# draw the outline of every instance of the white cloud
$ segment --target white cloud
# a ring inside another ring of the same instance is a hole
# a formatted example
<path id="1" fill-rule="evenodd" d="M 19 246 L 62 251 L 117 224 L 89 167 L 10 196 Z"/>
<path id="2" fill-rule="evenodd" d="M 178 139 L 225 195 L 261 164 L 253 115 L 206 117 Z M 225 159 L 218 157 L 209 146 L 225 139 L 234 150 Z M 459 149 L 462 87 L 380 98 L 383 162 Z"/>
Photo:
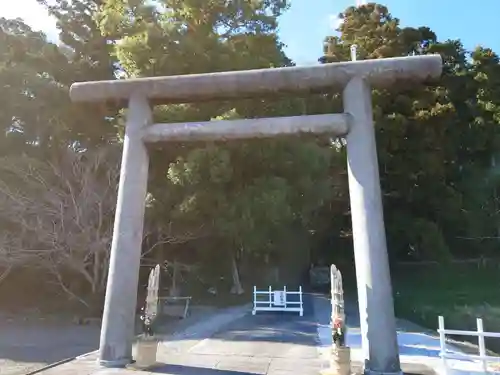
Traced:
<path id="1" fill-rule="evenodd" d="M 338 17 L 338 14 L 333 14 L 329 16 L 329 20 L 330 26 L 334 31 L 340 27 L 344 21 L 343 19 Z M 359 7 L 367 4 L 367 0 L 356 0 L 356 7 Z"/>
<path id="2" fill-rule="evenodd" d="M 343 19 L 338 17 L 338 14 L 334 15 L 330 15 L 329 20 L 330 26 L 333 31 L 335 31 L 340 27 L 344 20 Z"/>
<path id="3" fill-rule="evenodd" d="M 0 0 L 0 17 L 11 19 L 18 18 L 22 18 L 27 25 L 31 26 L 34 30 L 41 31 L 47 34 L 48 38 L 52 40 L 57 40 L 58 36 L 55 19 L 49 15 L 43 6 L 39 5 L 36 0 Z"/>

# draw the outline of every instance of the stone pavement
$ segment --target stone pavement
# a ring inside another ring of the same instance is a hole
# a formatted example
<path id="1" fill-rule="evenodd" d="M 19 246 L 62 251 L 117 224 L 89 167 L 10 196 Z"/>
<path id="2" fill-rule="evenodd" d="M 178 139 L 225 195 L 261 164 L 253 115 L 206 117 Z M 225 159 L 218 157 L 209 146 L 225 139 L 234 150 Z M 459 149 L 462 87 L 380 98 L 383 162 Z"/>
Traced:
<path id="1" fill-rule="evenodd" d="M 209 375 L 288 375 L 292 374 L 309 375 L 317 375 L 329 366 L 331 342 L 330 313 L 330 300 L 322 295 L 305 295 L 305 317 L 292 313 L 259 314 L 252 317 L 250 306 L 229 309 L 191 326 L 182 332 L 168 337 L 159 345 L 158 356 L 159 365 L 148 371 L 141 371 L 129 369 L 102 369 L 97 364 L 97 353 L 92 353 L 72 361 L 41 372 L 40 375 L 119 375 L 134 374 Z M 439 356 L 439 339 L 434 335 L 409 322 L 398 320 L 398 340 L 403 372 L 426 375 L 446 374 Z M 361 373 L 362 354 L 359 327 L 359 314 L 354 306 L 346 306 L 348 330 L 347 344 L 351 347 L 352 368 L 354 373 Z M 460 360 L 460 367 L 453 368 L 455 374 L 479 374 Z M 454 344 L 447 347 L 449 351 L 460 353 L 462 348 Z"/>
<path id="2" fill-rule="evenodd" d="M 134 374 L 217 375 L 285 375 L 289 374 L 316 375 L 323 369 L 328 367 L 328 362 L 320 356 L 317 325 L 318 313 L 314 308 L 314 297 L 309 295 L 305 297 L 305 313 L 302 318 L 295 313 L 262 313 L 252 316 L 248 307 L 231 310 L 194 325 L 182 333 L 171 337 L 160 344 L 158 352 L 159 365 L 148 371 L 141 371 L 129 369 L 102 369 L 97 364 L 97 354 L 93 353 L 41 372 L 40 375 L 100 375 L 115 374 L 119 375 Z"/>

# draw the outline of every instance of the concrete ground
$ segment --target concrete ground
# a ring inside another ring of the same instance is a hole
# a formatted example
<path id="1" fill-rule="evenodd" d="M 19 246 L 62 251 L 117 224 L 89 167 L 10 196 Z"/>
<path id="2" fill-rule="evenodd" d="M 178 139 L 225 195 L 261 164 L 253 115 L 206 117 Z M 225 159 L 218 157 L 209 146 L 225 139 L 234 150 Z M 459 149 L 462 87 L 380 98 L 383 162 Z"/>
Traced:
<path id="1" fill-rule="evenodd" d="M 42 375 L 104 375 L 109 374 L 124 375 L 132 372 L 138 374 L 213 375 L 285 375 L 289 374 L 316 375 L 328 369 L 331 349 L 330 306 L 329 298 L 319 295 L 305 295 L 304 317 L 300 317 L 295 313 L 261 313 L 252 317 L 250 306 L 237 307 L 223 310 L 205 317 L 194 324 L 188 325 L 176 333 L 165 336 L 158 349 L 158 366 L 146 371 L 134 369 L 103 369 L 97 365 L 97 354 L 93 353 L 41 372 Z M 439 354 L 439 340 L 435 336 L 421 330 L 418 326 L 402 320 L 398 320 L 398 339 L 403 371 L 410 373 L 427 375 L 444 374 Z M 360 373 L 362 356 L 358 314 L 355 306 L 347 306 L 347 322 L 349 327 L 347 343 L 351 348 L 352 370 L 356 373 Z M 478 374 L 474 366 L 462 366 L 467 361 L 458 361 L 459 367 L 453 367 L 454 372 L 461 374 Z M 461 349 L 453 345 L 448 345 L 448 351 L 460 353 Z M 4 375 L 3 368 L 0 368 L 0 375 Z"/>
<path id="2" fill-rule="evenodd" d="M 253 374 L 280 375 L 291 374 L 316 375 L 323 369 L 328 368 L 328 362 L 321 358 L 318 348 L 317 314 L 312 296 L 305 296 L 305 312 L 303 318 L 294 313 L 261 313 L 252 317 L 249 306 L 227 310 L 189 328 L 183 332 L 168 338 L 160 344 L 158 352 L 159 365 L 148 372 L 126 369 L 102 369 L 97 366 L 95 354 L 55 367 L 40 374 L 46 375 L 72 374 L 76 375 L 113 374 L 125 374 L 129 372 L 151 374 L 157 373 L 183 375 L 249 375 Z"/>
<path id="3" fill-rule="evenodd" d="M 99 324 L 91 324 L 83 326 L 75 325 L 70 322 L 50 321 L 38 319 L 21 319 L 13 317 L 0 317 L 0 375 L 18 375 L 27 373 L 57 361 L 91 351 L 96 349 L 99 339 Z"/>
<path id="4" fill-rule="evenodd" d="M 67 317 L 63 318 L 50 317 L 40 318 L 38 314 L 24 314 L 0 313 L 0 375 L 22 375 L 42 368 L 50 364 L 96 350 L 98 348 L 100 329 L 100 320 L 91 321 L 84 325 L 77 325 Z M 198 320 L 216 313 L 216 308 L 195 306 L 190 316 L 184 320 L 171 320 L 161 325 L 160 330 L 161 334 L 173 334 L 184 331 Z"/>

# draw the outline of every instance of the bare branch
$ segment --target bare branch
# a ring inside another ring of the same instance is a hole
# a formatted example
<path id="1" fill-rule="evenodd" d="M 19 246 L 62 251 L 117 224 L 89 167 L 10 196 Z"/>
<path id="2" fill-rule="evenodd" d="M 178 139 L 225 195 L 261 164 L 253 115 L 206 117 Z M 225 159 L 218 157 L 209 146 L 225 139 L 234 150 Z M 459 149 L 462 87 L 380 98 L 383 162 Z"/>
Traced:
<path id="1" fill-rule="evenodd" d="M 0 160 L 0 220 L 2 224 L 0 232 L 0 266 L 15 267 L 26 265 L 34 265 L 44 268 L 53 274 L 63 290 L 71 294 L 62 279 L 60 271 L 69 270 L 79 275 L 90 284 L 93 291 L 101 291 L 105 282 L 109 258 L 109 251 L 113 227 L 112 223 L 116 200 L 116 190 L 119 174 L 118 150 L 104 149 L 90 153 L 76 153 L 70 150 L 59 160 L 48 163 L 27 157 L 7 158 Z M 83 302 L 79 297 L 73 296 Z"/>
<path id="2" fill-rule="evenodd" d="M 50 273 L 56 282 L 68 295 L 86 305 L 84 299 L 76 295 L 71 289 L 64 275 L 79 275 L 93 293 L 102 293 L 105 288 L 108 269 L 118 182 L 120 170 L 119 150 L 104 149 L 91 152 L 77 153 L 69 149 L 60 159 L 47 162 L 27 157 L 6 158 L 0 159 L 0 267 L 10 268 L 21 267 L 38 267 Z M 150 243 L 143 256 L 148 254 L 163 245 L 184 243 L 203 236 L 209 229 L 202 226 L 193 232 L 185 232 L 173 228 L 172 224 L 160 225 L 147 222 L 145 226 L 145 243 Z"/>

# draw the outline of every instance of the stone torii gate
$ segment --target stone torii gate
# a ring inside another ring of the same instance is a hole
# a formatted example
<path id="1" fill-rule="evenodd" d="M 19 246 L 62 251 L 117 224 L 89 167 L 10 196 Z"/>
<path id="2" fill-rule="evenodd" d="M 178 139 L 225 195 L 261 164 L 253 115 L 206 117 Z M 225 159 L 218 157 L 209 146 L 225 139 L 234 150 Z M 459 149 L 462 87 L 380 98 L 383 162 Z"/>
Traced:
<path id="1" fill-rule="evenodd" d="M 391 284 L 385 233 L 371 100 L 371 88 L 387 87 L 399 83 L 407 84 L 439 77 L 442 69 L 441 56 L 427 55 L 325 64 L 307 67 L 291 67 L 176 76 L 74 83 L 69 94 L 74 102 L 120 101 L 128 104 L 128 109 L 108 279 L 100 339 L 99 360 L 102 366 L 121 367 L 131 362 L 138 280 L 149 163 L 146 143 L 176 141 L 205 141 L 271 137 L 302 132 L 321 133 L 347 137 L 348 176 L 363 349 L 365 373 L 401 373 L 400 367 Z M 297 92 L 323 92 L 342 89 L 344 113 L 306 116 L 166 124 L 152 124 L 152 103 L 182 103 L 221 99 L 259 97 Z"/>

